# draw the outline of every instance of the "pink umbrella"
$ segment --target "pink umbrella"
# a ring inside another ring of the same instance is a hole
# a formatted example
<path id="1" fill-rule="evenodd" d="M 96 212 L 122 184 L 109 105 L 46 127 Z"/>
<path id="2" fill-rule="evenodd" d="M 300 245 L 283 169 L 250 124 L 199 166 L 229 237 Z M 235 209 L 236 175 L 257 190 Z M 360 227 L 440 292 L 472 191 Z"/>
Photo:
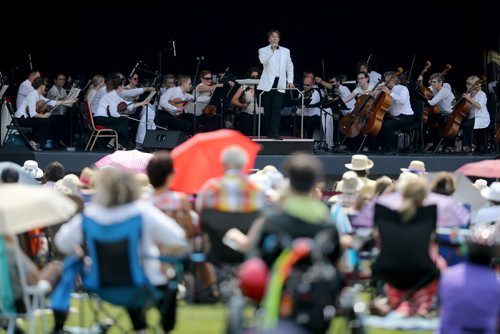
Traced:
<path id="1" fill-rule="evenodd" d="M 144 173 L 146 169 L 147 165 L 149 161 L 154 155 L 150 153 L 141 152 L 137 150 L 132 150 L 126 151 L 118 150 L 113 153 L 105 156 L 94 164 L 98 167 L 110 166 L 130 171 L 136 173 Z"/>
<path id="2" fill-rule="evenodd" d="M 493 160 L 483 160 L 478 162 L 470 163 L 464 165 L 455 171 L 456 173 L 460 173 L 465 175 L 472 176 L 487 178 L 500 178 L 500 159 L 495 159 Z"/>

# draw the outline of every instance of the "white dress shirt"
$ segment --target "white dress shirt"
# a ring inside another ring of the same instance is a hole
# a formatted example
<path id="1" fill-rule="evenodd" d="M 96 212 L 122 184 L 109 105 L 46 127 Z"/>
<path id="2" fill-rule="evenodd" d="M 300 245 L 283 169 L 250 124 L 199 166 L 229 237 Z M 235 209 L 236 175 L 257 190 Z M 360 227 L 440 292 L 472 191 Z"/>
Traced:
<path id="1" fill-rule="evenodd" d="M 27 114 L 29 114 L 29 117 L 33 117 L 37 114 L 36 109 L 36 105 L 37 101 L 41 100 L 45 101 L 48 105 L 53 107 L 56 106 L 56 100 L 51 100 L 46 98 L 35 90 L 33 90 L 23 101 L 16 111 L 15 113 L 15 117 L 18 118 L 24 117 L 28 119 Z"/>
<path id="2" fill-rule="evenodd" d="M 411 107 L 410 103 L 410 99 L 409 92 L 406 86 L 400 85 L 395 85 L 392 89 L 390 95 L 393 100 L 389 110 L 390 115 L 396 117 L 400 115 L 413 115 L 414 113 Z"/>
<path id="3" fill-rule="evenodd" d="M 443 87 L 438 91 L 431 87 L 429 87 L 434 95 L 434 97 L 430 100 L 428 100 L 429 105 L 433 106 L 437 104 L 442 114 L 450 114 L 452 111 L 452 104 L 455 97 L 453 93 L 447 87 L 443 85 Z"/>
<path id="4" fill-rule="evenodd" d="M 178 98 L 182 99 L 184 101 L 194 100 L 193 95 L 183 92 L 181 87 L 171 87 L 161 96 L 159 104 L 160 104 L 160 108 L 166 111 L 175 116 L 177 115 L 178 111 L 176 106 L 169 103 L 169 101 Z"/>
<path id="5" fill-rule="evenodd" d="M 474 125 L 474 129 L 480 129 L 488 127 L 490 123 L 490 115 L 487 108 L 487 97 L 485 93 L 481 89 L 473 98 L 474 101 L 480 104 L 481 108 L 478 109 L 473 105 L 468 118 L 475 118 Z"/>
<path id="6" fill-rule="evenodd" d="M 21 83 L 19 87 L 16 102 L 16 107 L 18 107 L 22 104 L 24 100 L 31 92 L 35 90 L 33 87 L 31 82 L 27 79 Z"/>
<path id="7" fill-rule="evenodd" d="M 115 89 L 103 96 L 100 100 L 99 105 L 97 109 L 94 113 L 94 117 L 110 117 L 108 116 L 115 117 L 122 117 L 118 111 L 118 104 L 122 102 L 128 103 L 119 96 Z M 131 111 L 133 108 L 133 104 L 127 105 L 127 110 Z M 108 107 L 109 109 L 109 115 L 108 115 Z"/>

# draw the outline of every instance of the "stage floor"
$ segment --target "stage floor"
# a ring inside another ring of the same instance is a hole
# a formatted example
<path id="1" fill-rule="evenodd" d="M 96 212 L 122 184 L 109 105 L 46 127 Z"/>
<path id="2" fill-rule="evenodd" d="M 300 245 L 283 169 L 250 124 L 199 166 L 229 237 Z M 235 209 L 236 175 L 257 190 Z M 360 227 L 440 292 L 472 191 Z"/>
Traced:
<path id="1" fill-rule="evenodd" d="M 464 164 L 481 160 L 499 158 L 498 154 L 483 155 L 477 154 L 470 155 L 452 154 L 411 154 L 387 155 L 364 153 L 374 161 L 374 166 L 369 173 L 373 175 L 398 175 L 401 168 L 406 168 L 412 160 L 420 160 L 424 162 L 428 171 L 448 171 L 452 172 Z M 43 151 L 35 152 L 28 149 L 24 146 L 8 146 L 0 149 L 0 161 L 12 161 L 21 165 L 28 159 L 36 160 L 43 170 L 51 161 L 59 161 L 64 165 L 67 172 L 79 174 L 84 167 L 93 167 L 94 163 L 104 156 L 113 152 L 107 151 L 95 151 L 91 152 L 79 151 L 70 152 L 66 151 Z M 353 152 L 336 153 L 319 151 L 315 155 L 324 163 L 326 175 L 331 176 L 341 175 L 346 171 L 345 164 L 350 162 Z M 271 154 L 258 154 L 254 168 L 262 168 L 267 165 L 273 165 L 280 169 L 289 153 Z M 275 141 L 271 143 L 282 152 L 287 152 L 291 150 L 290 146 L 297 148 L 297 143 L 285 141 Z"/>

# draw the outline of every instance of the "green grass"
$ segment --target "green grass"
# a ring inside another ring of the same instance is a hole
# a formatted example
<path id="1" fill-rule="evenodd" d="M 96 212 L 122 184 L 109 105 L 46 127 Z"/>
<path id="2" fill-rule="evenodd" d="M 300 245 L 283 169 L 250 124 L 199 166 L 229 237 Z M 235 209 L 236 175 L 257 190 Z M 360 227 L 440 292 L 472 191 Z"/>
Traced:
<path id="1" fill-rule="evenodd" d="M 192 305 L 182 302 L 178 303 L 177 323 L 173 334 L 219 334 L 224 333 L 227 314 L 227 311 L 224 304 L 206 305 Z M 83 318 L 81 312 L 72 312 L 69 317 L 66 326 L 76 326 L 89 327 L 92 323 L 93 313 L 88 302 L 79 303 L 74 301 L 72 306 L 76 308 L 81 306 L 83 310 Z M 117 316 L 117 320 L 120 326 L 128 331 L 131 330 L 131 324 L 126 312 L 122 309 L 108 304 L 104 306 L 105 311 Z M 38 320 L 36 333 L 42 333 L 42 327 L 46 332 L 51 330 L 53 326 L 53 320 L 51 315 L 41 315 Z M 329 334 L 339 334 L 350 333 L 346 329 L 346 321 L 342 318 L 336 318 L 332 323 Z M 410 334 L 414 333 L 423 334 L 431 334 L 431 332 L 390 330 L 372 329 L 368 329 L 367 334 Z M 155 333 L 154 328 L 158 329 L 159 327 L 159 313 L 155 308 L 148 312 L 147 321 L 153 328 L 149 333 Z M 112 327 L 109 333 L 113 334 L 122 332 L 116 327 Z M 254 312 L 250 307 L 245 313 L 249 316 Z M 105 318 L 105 314 L 98 314 L 101 319 Z M 41 323 L 42 319 L 45 321 L 43 328 Z"/>

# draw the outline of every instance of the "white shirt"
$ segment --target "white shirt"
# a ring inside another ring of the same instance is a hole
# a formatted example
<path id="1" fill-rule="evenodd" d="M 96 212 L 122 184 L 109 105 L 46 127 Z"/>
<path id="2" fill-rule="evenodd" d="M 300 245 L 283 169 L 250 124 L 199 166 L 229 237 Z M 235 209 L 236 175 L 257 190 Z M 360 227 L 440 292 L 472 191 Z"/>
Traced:
<path id="1" fill-rule="evenodd" d="M 92 219 L 97 223 L 103 225 L 110 225 L 122 222 L 130 218 L 138 215 L 142 215 L 142 229 L 140 256 L 143 260 L 145 273 L 151 284 L 156 285 L 164 285 L 167 281 L 165 276 L 160 270 L 160 261 L 156 259 L 160 254 L 157 244 L 178 248 L 179 247 L 186 248 L 187 244 L 184 231 L 173 219 L 165 215 L 158 209 L 149 203 L 136 201 L 128 204 L 112 208 L 106 208 L 95 204 L 91 204 L 86 207 L 84 212 L 86 216 Z M 82 221 L 82 215 L 80 214 L 74 217 L 67 223 L 61 226 L 55 237 L 55 243 L 57 247 L 62 253 L 71 254 L 76 246 L 83 244 Z"/>
<path id="2" fill-rule="evenodd" d="M 303 110 L 304 112 L 304 116 L 319 116 L 321 115 L 320 108 L 318 107 L 306 107 Z M 321 98 L 321 96 L 317 89 L 313 89 L 313 92 L 312 92 L 310 104 L 315 104 L 320 102 Z M 297 114 L 300 115 L 302 114 L 302 110 L 303 109 L 297 109 Z"/>
<path id="3" fill-rule="evenodd" d="M 94 112 L 94 117 L 109 117 L 108 112 L 109 107 L 109 114 L 113 117 L 122 117 L 118 111 L 118 103 L 125 102 L 122 97 L 119 96 L 115 89 L 103 96 L 100 100 L 98 108 Z M 127 105 L 127 110 L 133 110 L 133 104 Z"/>
<path id="4" fill-rule="evenodd" d="M 381 74 L 375 71 L 368 72 L 370 80 L 369 83 L 371 83 L 373 85 L 377 84 L 381 78 L 382 76 Z"/>
<path id="5" fill-rule="evenodd" d="M 30 117 L 34 117 L 36 114 L 36 105 L 37 101 L 42 100 L 46 102 L 49 105 L 53 107 L 56 105 L 56 101 L 47 99 L 43 95 L 39 94 L 37 90 L 33 90 L 23 101 L 16 111 L 15 113 L 15 117 L 18 118 L 24 117 L 27 118 L 27 114 L 28 112 Z"/>
<path id="6" fill-rule="evenodd" d="M 31 82 L 27 79 L 21 83 L 19 87 L 16 102 L 16 107 L 18 107 L 22 104 L 24 100 L 31 92 L 35 90 L 33 87 Z"/>
<path id="7" fill-rule="evenodd" d="M 339 87 L 340 93 L 340 97 L 343 98 L 350 95 L 351 93 L 351 92 L 348 87 L 344 86 L 345 85 L 340 85 Z M 352 100 L 344 104 L 350 109 L 341 111 L 343 115 L 344 115 L 351 112 L 353 109 L 355 105 L 355 101 L 353 98 Z"/>
<path id="8" fill-rule="evenodd" d="M 488 223 L 493 222 L 500 221 L 500 205 L 496 205 L 496 206 L 487 207 L 485 208 L 481 208 L 478 212 L 475 218 L 474 217 L 472 223 Z"/>
<path id="9" fill-rule="evenodd" d="M 67 93 L 65 89 L 64 88 L 60 88 L 56 85 L 53 85 L 49 91 L 48 90 L 47 96 L 49 99 L 62 100 L 67 97 Z M 63 115 L 69 107 L 61 105 L 57 107 L 52 111 L 52 115 Z"/>
<path id="10" fill-rule="evenodd" d="M 453 93 L 452 93 L 450 89 L 443 85 L 439 91 L 431 87 L 429 87 L 434 95 L 434 96 L 431 100 L 427 100 L 430 106 L 438 105 L 439 109 L 442 114 L 450 114 L 452 111 L 452 104 L 455 97 Z"/>
<path id="11" fill-rule="evenodd" d="M 487 108 L 487 97 L 485 93 L 480 89 L 473 98 L 474 101 L 480 104 L 481 108 L 479 110 L 474 106 L 472 106 L 469 116 L 469 118 L 475 118 L 474 125 L 474 129 L 480 129 L 488 127 L 490 123 L 490 115 Z"/>
<path id="12" fill-rule="evenodd" d="M 91 110 L 94 115 L 97 110 L 101 99 L 107 92 L 107 89 L 105 84 L 104 86 L 99 89 L 95 95 L 91 103 L 90 104 Z"/>
<path id="13" fill-rule="evenodd" d="M 194 100 L 193 95 L 183 92 L 181 87 L 171 87 L 161 96 L 159 104 L 162 109 L 170 113 L 175 116 L 178 112 L 176 106 L 169 103 L 169 101 L 178 98 L 182 99 L 184 101 Z"/>
<path id="14" fill-rule="evenodd" d="M 405 115 L 413 115 L 414 113 L 411 107 L 410 103 L 410 99 L 409 92 L 406 86 L 400 85 L 395 85 L 392 89 L 390 95 L 393 99 L 389 110 L 390 115 L 394 116 Z"/>

